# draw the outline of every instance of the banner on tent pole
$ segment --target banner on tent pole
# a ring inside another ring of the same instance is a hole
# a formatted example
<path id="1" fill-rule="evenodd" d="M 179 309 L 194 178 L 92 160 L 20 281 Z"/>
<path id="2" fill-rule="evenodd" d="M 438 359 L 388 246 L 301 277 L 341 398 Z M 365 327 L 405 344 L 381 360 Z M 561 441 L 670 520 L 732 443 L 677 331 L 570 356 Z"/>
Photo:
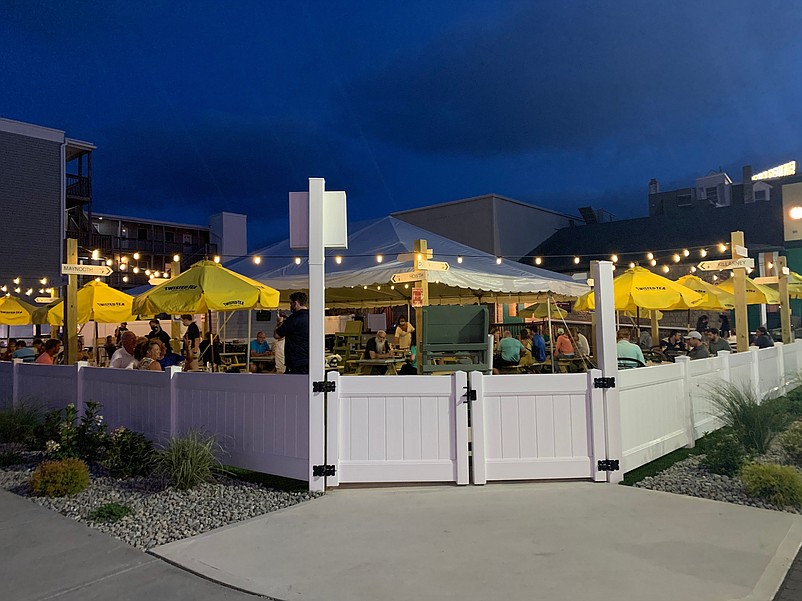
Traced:
<path id="1" fill-rule="evenodd" d="M 412 308 L 419 308 L 423 307 L 423 288 L 412 288 L 411 304 Z"/>

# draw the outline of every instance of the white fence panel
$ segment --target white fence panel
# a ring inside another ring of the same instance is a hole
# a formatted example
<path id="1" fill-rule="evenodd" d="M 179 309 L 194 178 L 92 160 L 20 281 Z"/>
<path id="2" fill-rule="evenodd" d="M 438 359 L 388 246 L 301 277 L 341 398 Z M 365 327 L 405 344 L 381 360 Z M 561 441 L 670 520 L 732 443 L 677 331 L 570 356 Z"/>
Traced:
<path id="1" fill-rule="evenodd" d="M 471 372 L 471 385 L 477 392 L 477 400 L 472 406 L 472 428 L 474 467 L 474 482 L 480 484 L 487 480 L 579 478 L 593 478 L 597 474 L 593 464 L 593 428 L 590 420 L 592 397 L 588 374 L 554 374 L 494 376 Z"/>
<path id="2" fill-rule="evenodd" d="M 730 381 L 735 384 L 742 385 L 751 382 L 752 376 L 752 357 L 750 352 L 734 353 L 730 355 Z"/>
<path id="3" fill-rule="evenodd" d="M 120 426 L 142 433 L 154 441 L 163 441 L 170 436 L 170 372 L 85 367 L 81 371 L 83 378 L 83 400 L 102 403 L 101 413 L 110 430 Z"/>
<path id="4" fill-rule="evenodd" d="M 1 361 L 0 364 L 0 410 L 11 408 L 13 401 L 13 363 L 5 361 Z"/>
<path id="5" fill-rule="evenodd" d="M 174 376 L 174 397 L 173 418 L 178 434 L 196 428 L 217 436 L 227 453 L 224 462 L 249 469 L 304 480 L 309 478 L 309 381 L 307 376 L 297 375 L 269 376 L 265 375 L 200 373 L 179 373 Z"/>
<path id="6" fill-rule="evenodd" d="M 467 485 L 467 406 L 463 397 L 467 374 L 459 372 L 450 376 L 408 376 L 401 378 L 384 376 L 334 377 L 337 393 L 329 397 L 328 437 L 339 441 L 339 445 L 329 445 L 329 464 L 335 456 L 338 483 L 383 482 L 455 482 Z"/>
<path id="7" fill-rule="evenodd" d="M 618 371 L 621 412 L 623 453 L 621 469 L 625 472 L 629 471 L 689 444 L 688 436 L 684 377 L 682 365 L 677 363 L 651 367 Z"/>
<path id="8" fill-rule="evenodd" d="M 758 359 L 759 389 L 761 396 L 776 396 L 780 394 L 781 388 L 780 374 L 778 368 L 778 359 L 781 347 L 775 346 L 770 348 L 760 349 L 757 354 Z"/>
<path id="9" fill-rule="evenodd" d="M 794 386 L 802 368 L 802 341 L 796 341 L 796 342 L 782 346 L 783 359 L 785 382 Z"/>
<path id="10" fill-rule="evenodd" d="M 711 401 L 710 394 L 711 390 L 717 387 L 717 383 L 722 380 L 727 381 L 728 375 L 722 369 L 725 360 L 721 357 L 709 357 L 711 358 L 694 360 L 687 363 L 689 372 L 688 382 L 693 414 L 694 438 L 699 439 L 706 433 L 719 429 L 723 424 L 718 417 L 719 411 Z"/>
<path id="11" fill-rule="evenodd" d="M 42 407 L 45 411 L 64 408 L 71 403 L 76 403 L 78 366 L 26 364 L 20 364 L 16 366 L 18 378 L 18 386 L 17 399 L 21 402 L 30 402 Z"/>

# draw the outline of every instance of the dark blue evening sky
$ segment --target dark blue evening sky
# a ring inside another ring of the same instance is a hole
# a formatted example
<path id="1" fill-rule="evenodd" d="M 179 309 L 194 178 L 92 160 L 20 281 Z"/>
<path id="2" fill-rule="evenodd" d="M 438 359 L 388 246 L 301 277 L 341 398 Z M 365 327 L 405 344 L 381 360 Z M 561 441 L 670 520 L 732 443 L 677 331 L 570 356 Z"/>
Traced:
<path id="1" fill-rule="evenodd" d="M 305 189 L 307 176 L 326 177 L 328 188 L 347 190 L 351 220 L 383 216 L 394 211 L 493 192 L 567 212 L 587 204 L 605 207 L 620 217 L 645 215 L 647 180 L 656 176 L 664 188 L 690 185 L 695 177 L 722 166 L 738 182 L 741 164 L 751 163 L 757 171 L 802 156 L 799 113 L 802 79 L 798 76 L 802 49 L 802 3 L 780 1 L 515 1 L 484 0 L 366 1 L 152 2 L 0 0 L 0 116 L 57 128 L 99 146 L 94 156 L 95 210 L 204 224 L 209 214 L 224 209 L 248 214 L 252 247 L 287 236 L 287 191 Z"/>

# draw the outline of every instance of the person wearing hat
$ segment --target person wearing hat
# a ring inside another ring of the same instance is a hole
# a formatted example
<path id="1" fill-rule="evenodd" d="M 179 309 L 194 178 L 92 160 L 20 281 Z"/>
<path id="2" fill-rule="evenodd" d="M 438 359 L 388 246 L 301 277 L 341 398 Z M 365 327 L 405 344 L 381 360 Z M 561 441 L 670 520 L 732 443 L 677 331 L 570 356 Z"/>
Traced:
<path id="1" fill-rule="evenodd" d="M 688 355 L 691 360 L 706 358 L 710 356 L 708 349 L 702 342 L 702 336 L 699 332 L 694 330 L 684 337 L 690 349 Z"/>
<path id="2" fill-rule="evenodd" d="M 570 338 L 565 333 L 564 328 L 557 328 L 557 339 L 555 345 L 555 358 L 574 358 L 574 349 Z"/>

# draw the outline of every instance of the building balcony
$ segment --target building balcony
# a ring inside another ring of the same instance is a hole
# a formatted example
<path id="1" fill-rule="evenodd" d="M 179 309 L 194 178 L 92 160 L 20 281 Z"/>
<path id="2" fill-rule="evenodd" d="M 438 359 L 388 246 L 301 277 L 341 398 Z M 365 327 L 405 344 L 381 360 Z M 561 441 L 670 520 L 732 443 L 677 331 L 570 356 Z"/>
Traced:
<path id="1" fill-rule="evenodd" d="M 85 176 L 66 174 L 66 205 L 68 209 L 80 206 L 91 201 L 91 177 Z"/>

